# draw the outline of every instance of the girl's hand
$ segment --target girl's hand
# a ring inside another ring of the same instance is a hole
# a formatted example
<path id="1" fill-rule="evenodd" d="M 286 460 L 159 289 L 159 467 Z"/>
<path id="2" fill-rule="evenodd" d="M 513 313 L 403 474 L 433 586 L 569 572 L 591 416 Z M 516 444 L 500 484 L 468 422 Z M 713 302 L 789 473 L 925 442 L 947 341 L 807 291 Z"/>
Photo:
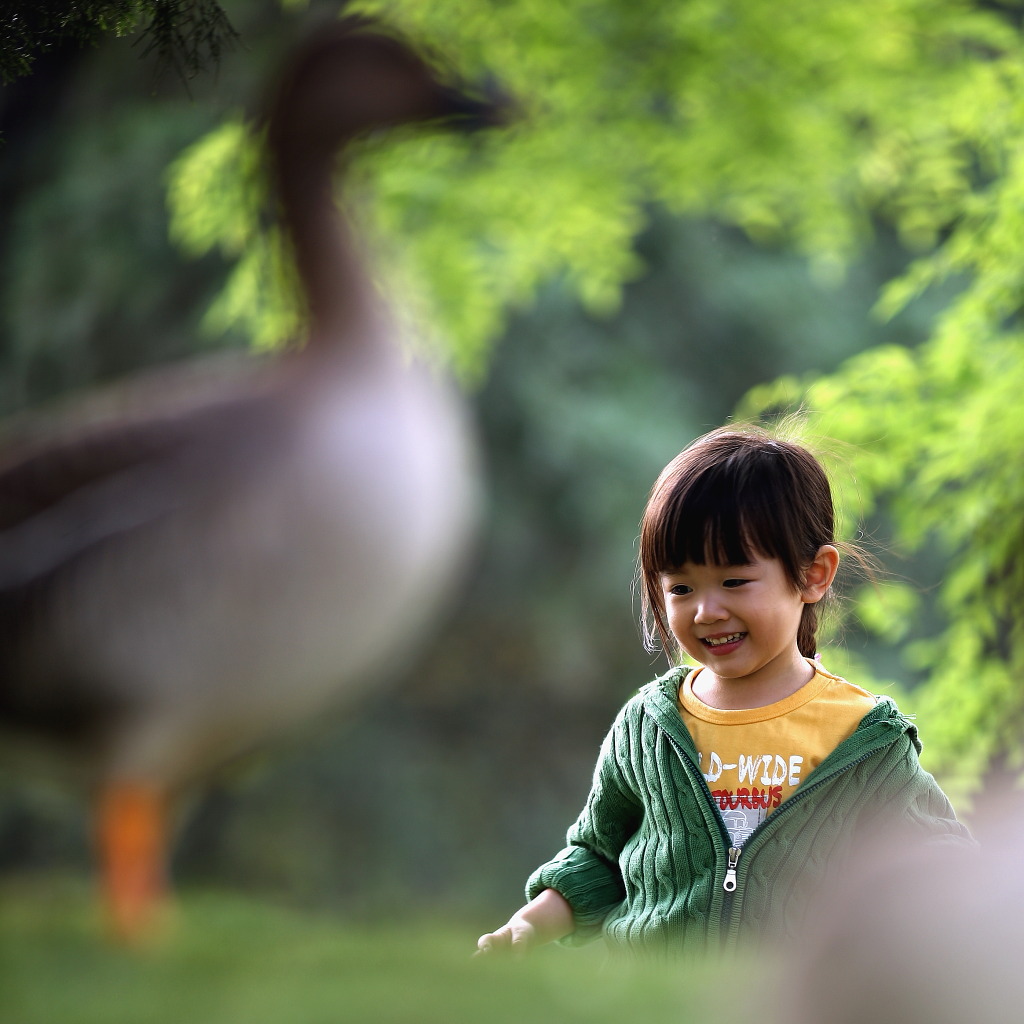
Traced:
<path id="1" fill-rule="evenodd" d="M 506 924 L 494 932 L 483 935 L 478 941 L 475 956 L 498 954 L 513 955 L 521 958 L 533 947 L 559 939 L 573 931 L 574 924 L 571 906 L 555 889 L 545 889 L 533 900 L 514 914 Z"/>
<path id="2" fill-rule="evenodd" d="M 498 955 L 511 955 L 520 959 L 534 946 L 540 944 L 536 928 L 528 922 L 514 916 L 508 923 L 496 931 L 481 936 L 478 940 L 475 956 Z"/>

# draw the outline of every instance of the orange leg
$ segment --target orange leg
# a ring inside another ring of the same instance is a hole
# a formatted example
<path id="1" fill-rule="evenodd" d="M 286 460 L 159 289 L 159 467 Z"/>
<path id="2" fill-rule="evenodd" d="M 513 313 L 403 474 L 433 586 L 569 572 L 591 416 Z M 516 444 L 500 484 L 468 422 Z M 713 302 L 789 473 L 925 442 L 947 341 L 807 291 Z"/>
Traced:
<path id="1" fill-rule="evenodd" d="M 167 806 L 164 794 L 145 784 L 121 781 L 108 784 L 100 791 L 96 813 L 97 841 L 101 869 L 104 900 L 114 934 L 119 940 L 134 944 L 152 937 L 166 899 Z"/>

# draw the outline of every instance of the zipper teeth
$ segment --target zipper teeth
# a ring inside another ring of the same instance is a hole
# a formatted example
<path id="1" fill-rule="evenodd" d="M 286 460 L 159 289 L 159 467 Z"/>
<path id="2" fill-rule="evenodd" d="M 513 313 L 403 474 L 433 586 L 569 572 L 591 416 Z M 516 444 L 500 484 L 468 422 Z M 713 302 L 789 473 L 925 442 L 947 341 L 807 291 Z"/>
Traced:
<path id="1" fill-rule="evenodd" d="M 727 852 L 733 849 L 733 843 L 707 782 L 698 766 L 678 741 L 665 730 L 661 730 L 675 749 L 681 760 L 692 769 L 693 774 L 699 782 L 719 826 L 719 836 Z M 726 890 L 724 878 L 722 884 L 715 883 L 715 891 L 722 891 L 722 906 L 720 923 L 731 922 L 735 893 L 735 887 Z M 730 926 L 720 927 L 719 942 L 724 945 L 731 931 Z M 727 866 L 726 878 L 729 870 Z"/>

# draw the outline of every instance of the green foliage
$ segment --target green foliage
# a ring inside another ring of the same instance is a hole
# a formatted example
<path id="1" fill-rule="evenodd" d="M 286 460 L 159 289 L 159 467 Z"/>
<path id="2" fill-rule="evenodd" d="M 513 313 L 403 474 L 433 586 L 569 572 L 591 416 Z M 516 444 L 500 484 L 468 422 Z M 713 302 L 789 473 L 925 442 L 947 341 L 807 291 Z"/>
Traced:
<path id="1" fill-rule="evenodd" d="M 268 348 L 296 334 L 300 321 L 300 308 L 285 244 L 277 228 L 262 229 L 259 213 L 265 202 L 266 190 L 260 147 L 240 120 L 229 120 L 202 138 L 172 164 L 169 173 L 170 236 L 187 253 L 196 257 L 215 247 L 223 256 L 237 261 L 231 277 L 206 314 L 204 325 L 209 335 L 221 335 L 236 326 L 245 331 L 256 348 Z"/>
<path id="2" fill-rule="evenodd" d="M 869 235 L 872 210 L 882 212 L 916 246 L 932 245 L 954 220 L 979 204 L 979 174 L 1001 170 L 1006 158 L 1000 126 L 1013 123 L 1019 74 L 1016 35 L 1003 20 L 955 0 L 866 0 L 860 4 L 823 5 L 812 0 L 769 6 L 729 0 L 694 0 L 683 5 L 582 0 L 556 4 L 366 0 L 349 8 L 381 14 L 457 63 L 462 74 L 492 73 L 517 100 L 522 116 L 514 126 L 472 146 L 458 140 L 418 140 L 375 154 L 362 175 L 392 286 L 449 348 L 456 366 L 477 376 L 509 309 L 530 303 L 542 283 L 561 276 L 589 310 L 601 314 L 617 309 L 621 287 L 641 270 L 631 248 L 652 201 L 679 213 L 709 215 L 739 226 L 761 241 L 789 240 L 825 274 L 835 274 Z M 209 194 L 192 194 L 190 219 L 216 218 L 216 199 L 224 187 L 211 184 Z M 260 293 L 239 282 L 234 308 L 260 311 Z M 185 155 L 175 177 L 193 173 L 193 158 Z M 263 277 L 244 267 L 239 273 L 251 282 Z M 192 155 L 201 164 L 205 142 Z"/>
<path id="3" fill-rule="evenodd" d="M 33 64 L 39 56 L 68 41 L 84 46 L 95 46 L 107 35 L 125 36 L 142 27 L 140 38 L 145 56 L 155 51 L 162 67 L 172 68 L 183 79 L 191 78 L 219 61 L 225 49 L 233 45 L 237 37 L 221 6 L 214 0 L 92 0 L 88 2 L 70 2 L 66 0 L 5 0 L 0 17 L 0 82 L 8 83 L 31 72 Z"/>
<path id="4" fill-rule="evenodd" d="M 162 182 L 163 169 L 189 138 L 208 127 L 209 119 L 184 100 L 166 103 L 154 118 L 151 101 L 130 93 L 106 113 L 83 103 L 48 143 L 46 159 L 38 159 L 33 184 L 9 212 L 0 279 L 0 406 L 4 413 L 116 377 L 137 368 L 181 356 L 198 348 L 195 323 L 218 281 L 216 258 L 184 264 L 167 239 Z"/>
<path id="5" fill-rule="evenodd" d="M 191 79 L 211 68 L 216 68 L 225 52 L 236 44 L 238 35 L 217 0 L 153 0 L 141 6 L 149 20 L 139 40 L 144 43 L 143 56 L 153 53 L 157 55 L 161 69 L 172 69 L 182 81 Z"/>

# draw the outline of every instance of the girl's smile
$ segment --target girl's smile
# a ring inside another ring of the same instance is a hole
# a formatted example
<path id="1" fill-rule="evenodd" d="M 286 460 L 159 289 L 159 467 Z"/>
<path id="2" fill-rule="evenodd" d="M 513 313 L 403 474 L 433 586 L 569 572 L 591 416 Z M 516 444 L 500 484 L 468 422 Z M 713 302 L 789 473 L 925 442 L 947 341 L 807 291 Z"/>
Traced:
<path id="1" fill-rule="evenodd" d="M 747 633 L 740 632 L 730 634 L 713 636 L 709 636 L 701 638 L 701 642 L 707 647 L 712 655 L 721 656 L 727 653 L 731 653 L 745 637 Z"/>

